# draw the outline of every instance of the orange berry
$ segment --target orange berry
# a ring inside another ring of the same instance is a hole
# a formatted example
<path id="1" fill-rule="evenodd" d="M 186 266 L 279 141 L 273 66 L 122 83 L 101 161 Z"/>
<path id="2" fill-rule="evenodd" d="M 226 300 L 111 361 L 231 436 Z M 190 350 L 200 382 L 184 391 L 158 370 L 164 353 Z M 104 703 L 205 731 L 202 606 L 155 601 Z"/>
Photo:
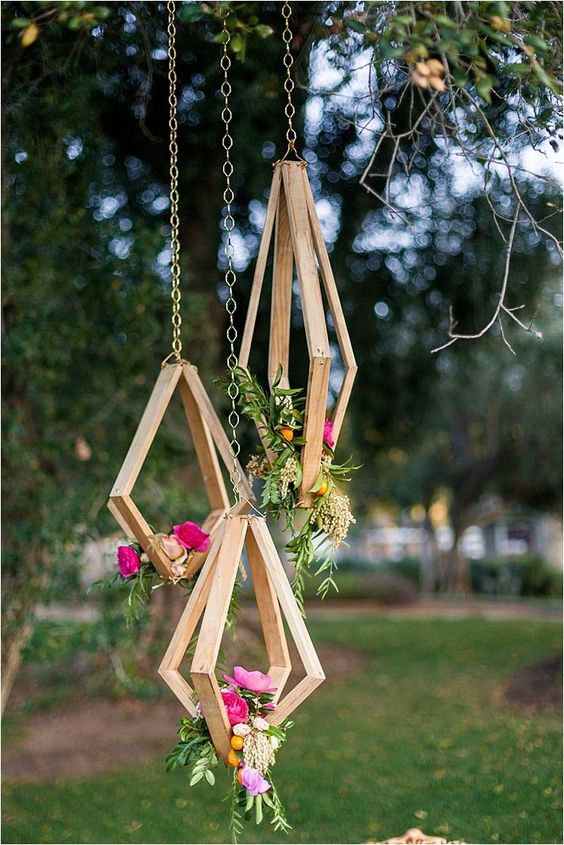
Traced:
<path id="1" fill-rule="evenodd" d="M 226 760 L 225 759 L 226 764 L 236 768 L 239 766 L 240 758 L 232 748 L 228 754 Z"/>
<path id="2" fill-rule="evenodd" d="M 243 737 L 236 735 L 231 737 L 230 743 L 233 750 L 238 751 L 242 750 L 244 745 L 244 741 Z"/>
<path id="3" fill-rule="evenodd" d="M 329 485 L 327 480 L 324 480 L 321 484 L 319 488 L 315 491 L 317 496 L 322 496 L 326 494 L 328 490 Z"/>
<path id="4" fill-rule="evenodd" d="M 281 436 L 285 439 L 290 442 L 294 439 L 294 430 L 291 428 L 287 427 L 283 427 L 279 429 Z"/>
<path id="5" fill-rule="evenodd" d="M 236 775 L 236 777 L 239 783 L 242 784 L 242 776 L 243 770 L 242 768 L 238 768 Z"/>

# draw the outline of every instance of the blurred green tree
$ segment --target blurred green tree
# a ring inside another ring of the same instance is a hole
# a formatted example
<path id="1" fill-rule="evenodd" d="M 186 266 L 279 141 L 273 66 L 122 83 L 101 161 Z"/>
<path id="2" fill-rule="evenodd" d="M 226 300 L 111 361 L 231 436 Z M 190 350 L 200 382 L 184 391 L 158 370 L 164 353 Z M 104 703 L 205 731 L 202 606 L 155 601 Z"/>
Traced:
<path id="1" fill-rule="evenodd" d="M 112 522 L 103 509 L 108 488 L 122 459 L 169 341 L 168 213 L 168 131 L 166 6 L 162 3 L 3 2 L 4 358 L 4 659 L 8 662 L 7 690 L 37 601 L 57 597 L 61 573 L 77 569 L 83 536 L 107 533 Z M 403 502 L 424 496 L 424 485 L 414 485 L 408 497 L 384 471 L 374 481 L 374 463 L 396 449 L 422 450 L 437 392 L 444 390 L 444 425 L 457 399 L 443 379 L 449 365 L 465 373 L 476 353 L 460 345 L 437 358 L 428 354 L 448 332 L 448 306 L 479 330 L 498 297 L 505 218 L 525 194 L 532 204 L 521 208 L 515 283 L 523 302 L 534 308 L 555 258 L 553 232 L 537 224 L 554 201 L 550 179 L 520 173 L 519 157 L 510 173 L 496 162 L 512 143 L 512 154 L 547 139 L 555 143 L 555 81 L 560 60 L 558 3 L 404 3 L 398 16 L 390 3 L 371 3 L 364 12 L 353 3 L 305 3 L 296 6 L 292 20 L 298 89 L 295 95 L 311 178 L 320 202 L 361 369 L 347 434 L 368 460 L 361 488 L 371 496 L 402 495 Z M 195 358 L 207 379 L 222 366 L 223 291 L 217 267 L 222 183 L 218 83 L 220 17 L 224 8 L 231 10 L 232 46 L 240 60 L 233 67 L 238 279 L 243 305 L 261 226 L 269 163 L 284 150 L 283 91 L 281 81 L 280 3 L 179 4 L 178 54 L 185 353 Z M 171 416 L 145 479 L 156 520 L 199 506 L 196 488 L 187 500 L 180 417 Z M 415 62 L 439 55 L 447 62 L 453 93 L 431 92 L 414 78 Z M 458 185 L 462 170 L 444 165 L 450 148 L 438 139 L 453 139 L 456 156 L 470 156 L 480 171 L 480 184 Z M 293 374 L 301 380 L 305 355 L 299 341 L 300 313 L 296 308 Z M 522 424 L 521 453 L 530 453 L 534 420 Z M 486 346 L 490 369 L 509 351 Z M 523 366 L 537 366 L 527 344 Z"/>

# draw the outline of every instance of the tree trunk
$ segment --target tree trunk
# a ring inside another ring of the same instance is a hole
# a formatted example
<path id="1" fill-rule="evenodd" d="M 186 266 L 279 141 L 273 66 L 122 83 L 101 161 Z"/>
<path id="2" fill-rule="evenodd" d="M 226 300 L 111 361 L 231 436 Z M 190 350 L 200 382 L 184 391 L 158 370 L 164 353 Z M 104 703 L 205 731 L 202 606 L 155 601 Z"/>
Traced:
<path id="1" fill-rule="evenodd" d="M 441 591 L 446 592 L 465 593 L 469 593 L 469 582 L 467 560 L 460 554 L 459 547 L 459 541 L 467 525 L 451 515 L 451 522 L 453 529 L 453 544 L 451 549 L 444 555 L 443 564 L 441 568 L 440 587 Z"/>
<path id="2" fill-rule="evenodd" d="M 427 511 L 424 526 L 426 537 L 421 556 L 420 589 L 422 593 L 430 594 L 436 590 L 438 585 L 438 577 L 440 566 L 440 552 L 436 540 L 432 524 Z"/>
<path id="3" fill-rule="evenodd" d="M 2 683 L 1 706 L 1 714 L 3 715 L 15 681 L 18 672 L 21 665 L 22 651 L 28 640 L 33 629 L 31 623 L 25 622 L 8 645 L 3 648 Z"/>

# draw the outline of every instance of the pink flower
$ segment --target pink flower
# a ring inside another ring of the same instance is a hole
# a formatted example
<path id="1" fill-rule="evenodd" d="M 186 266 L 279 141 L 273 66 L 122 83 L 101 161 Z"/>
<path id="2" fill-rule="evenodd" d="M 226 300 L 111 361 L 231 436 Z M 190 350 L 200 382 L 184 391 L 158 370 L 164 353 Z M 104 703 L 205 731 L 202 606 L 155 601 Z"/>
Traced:
<path id="1" fill-rule="evenodd" d="M 185 554 L 185 548 L 177 539 L 174 535 L 160 535 L 161 546 L 165 554 L 173 561 L 181 557 Z"/>
<path id="2" fill-rule="evenodd" d="M 233 691 L 227 690 L 222 690 L 221 693 L 224 704 L 226 708 L 228 718 L 231 725 L 236 725 L 247 720 L 249 713 L 249 709 L 246 701 Z"/>
<path id="3" fill-rule="evenodd" d="M 205 552 L 208 548 L 210 544 L 210 536 L 205 532 L 195 523 L 187 521 L 182 524 L 173 526 L 173 531 L 178 541 L 184 548 L 201 552 Z"/>
<path id="4" fill-rule="evenodd" d="M 333 450 L 335 443 L 333 436 L 333 423 L 330 419 L 326 419 L 324 425 L 323 441 Z"/>
<path id="5" fill-rule="evenodd" d="M 276 691 L 276 688 L 272 686 L 272 680 L 270 676 L 259 671 L 248 671 L 240 666 L 234 666 L 234 677 L 224 675 L 223 678 L 231 684 L 256 693 L 272 693 Z"/>
<path id="6" fill-rule="evenodd" d="M 252 796 L 256 796 L 267 791 L 271 785 L 257 770 L 249 766 L 245 766 L 242 770 L 241 779 L 242 784 Z"/>
<path id="7" fill-rule="evenodd" d="M 118 563 L 118 567 L 121 575 L 125 578 L 135 575 L 139 572 L 140 566 L 140 557 L 136 550 L 130 546 L 119 546 L 117 551 Z"/>

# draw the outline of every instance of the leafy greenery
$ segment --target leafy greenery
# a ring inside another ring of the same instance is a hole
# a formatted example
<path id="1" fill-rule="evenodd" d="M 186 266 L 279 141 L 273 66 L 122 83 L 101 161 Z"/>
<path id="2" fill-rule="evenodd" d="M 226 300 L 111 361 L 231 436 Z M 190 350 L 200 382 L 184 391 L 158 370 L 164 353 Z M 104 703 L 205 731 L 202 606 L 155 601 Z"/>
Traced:
<path id="1" fill-rule="evenodd" d="M 326 573 L 316 593 L 324 599 L 331 589 L 338 591 L 334 576 L 337 567 L 334 551 L 346 537 L 346 530 L 337 536 L 324 521 L 324 505 L 336 494 L 335 481 L 350 481 L 349 473 L 357 469 L 350 459 L 344 464 L 335 464 L 333 448 L 324 440 L 319 475 L 310 491 L 317 494 L 313 506 L 305 508 L 298 491 L 303 477 L 298 448 L 305 444 L 304 436 L 298 436 L 304 425 L 303 407 L 306 401 L 301 388 L 281 388 L 283 372 L 280 366 L 272 382 L 270 395 L 266 394 L 255 376 L 239 366 L 235 371 L 235 376 L 241 413 L 256 424 L 261 436 L 261 442 L 247 467 L 249 472 L 262 480 L 261 508 L 276 519 L 284 518 L 285 529 L 293 535 L 285 546 L 294 567 L 292 587 L 300 608 L 304 614 L 304 578 L 310 572 L 314 559 L 318 558 L 320 562 L 315 574 Z M 295 529 L 296 516 L 301 513 L 303 524 L 299 530 Z"/>
<path id="2" fill-rule="evenodd" d="M 153 588 L 163 583 L 155 569 L 150 563 L 142 563 L 136 575 L 125 578 L 118 572 L 108 578 L 93 582 L 89 590 L 101 589 L 108 590 L 116 586 L 127 587 L 127 595 L 123 601 L 123 610 L 126 627 L 130 627 L 140 619 L 142 611 L 149 602 Z"/>
<path id="3" fill-rule="evenodd" d="M 193 786 L 204 778 L 211 785 L 215 785 L 215 777 L 212 770 L 218 763 L 218 758 L 210 738 L 206 723 L 203 718 L 192 719 L 184 718 L 180 720 L 178 733 L 180 740 L 173 750 L 166 756 L 165 765 L 168 772 L 180 767 L 188 768 L 189 786 Z"/>
<path id="4" fill-rule="evenodd" d="M 278 782 L 284 789 L 293 828 L 288 839 L 296 843 L 362 842 L 385 839 L 415 825 L 434 835 L 471 842 L 532 843 L 561 843 L 561 716 L 548 710 L 527 714 L 504 701 L 501 692 L 511 674 L 525 666 L 545 659 L 561 650 L 561 625 L 550 623 L 477 619 L 392 619 L 373 614 L 310 620 L 309 627 L 315 640 L 353 649 L 367 661 L 356 674 L 323 686 L 297 711 L 291 740 L 276 764 Z M 184 772 L 165 773 L 158 756 L 146 764 L 64 782 L 3 784 L 4 842 L 161 843 L 228 841 L 221 791 L 200 784 L 187 793 Z M 249 824 L 244 842 L 280 842 L 280 833 Z"/>
<path id="5" fill-rule="evenodd" d="M 326 32 L 329 37 L 336 32 L 339 39 L 346 39 L 348 29 L 360 35 L 365 45 L 374 51 L 374 64 L 382 72 L 387 61 L 400 60 L 412 62 L 434 56 L 443 56 L 447 61 L 456 85 L 462 87 L 473 83 L 481 97 L 489 103 L 493 93 L 499 95 L 499 86 L 503 84 L 507 92 L 521 95 L 542 114 L 543 106 L 554 107 L 553 95 L 561 91 L 562 43 L 561 34 L 562 14 L 560 4 L 548 2 L 541 7 L 532 2 L 434 2 L 430 3 L 402 2 L 400 14 L 392 13 L 385 2 L 375 2 L 364 11 L 351 10 L 348 3 L 340 3 Z"/>

